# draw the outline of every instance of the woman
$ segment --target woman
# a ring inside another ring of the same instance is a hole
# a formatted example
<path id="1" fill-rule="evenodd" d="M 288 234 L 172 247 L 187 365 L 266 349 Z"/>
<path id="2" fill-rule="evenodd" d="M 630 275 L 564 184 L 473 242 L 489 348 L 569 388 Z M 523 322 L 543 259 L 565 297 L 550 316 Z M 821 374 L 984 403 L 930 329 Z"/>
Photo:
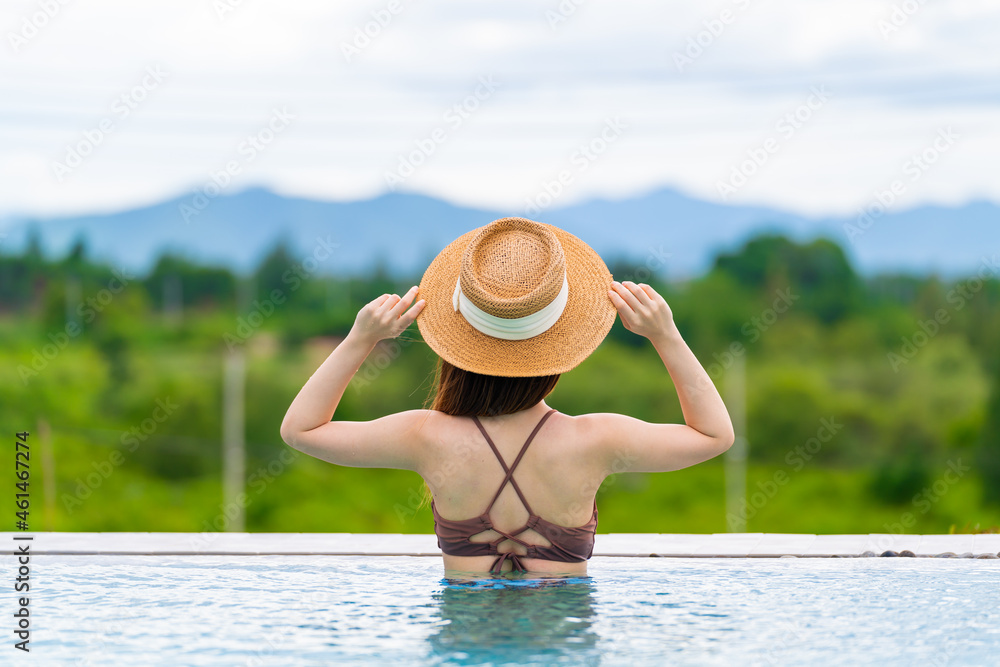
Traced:
<path id="1" fill-rule="evenodd" d="M 419 473 L 432 493 L 435 527 L 447 572 L 498 572 L 512 570 L 582 575 L 591 556 L 597 522 L 596 493 L 605 477 L 616 472 L 665 472 L 693 465 L 725 452 L 735 440 L 729 413 L 712 382 L 678 332 L 666 301 L 648 285 L 616 282 L 599 256 L 580 239 L 556 227 L 520 218 L 504 218 L 467 233 L 447 246 L 429 266 L 421 281 L 402 296 L 384 294 L 361 309 L 350 332 L 311 377 L 293 401 L 281 425 L 282 440 L 300 451 L 341 466 L 401 468 Z M 611 412 L 568 416 L 551 409 L 544 401 L 562 374 L 580 363 L 605 339 L 617 313 L 627 329 L 651 340 L 677 389 L 686 424 L 656 424 Z M 368 422 L 331 421 L 347 385 L 378 341 L 397 336 L 415 321 L 426 343 L 438 354 L 437 389 L 431 409 L 403 411 Z"/>

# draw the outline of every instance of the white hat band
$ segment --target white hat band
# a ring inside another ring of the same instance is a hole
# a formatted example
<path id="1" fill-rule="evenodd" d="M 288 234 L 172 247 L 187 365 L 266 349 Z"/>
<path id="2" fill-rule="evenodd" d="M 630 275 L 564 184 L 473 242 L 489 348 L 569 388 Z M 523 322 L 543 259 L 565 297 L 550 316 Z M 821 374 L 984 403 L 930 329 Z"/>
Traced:
<path id="1" fill-rule="evenodd" d="M 453 295 L 453 308 L 461 314 L 472 327 L 485 334 L 497 338 L 508 340 L 521 340 L 533 337 L 542 333 L 554 325 L 563 312 L 568 300 L 568 281 L 565 273 L 562 287 L 552 302 L 534 313 L 518 318 L 500 318 L 485 312 L 472 303 L 461 291 L 460 278 L 456 281 L 456 286 Z"/>

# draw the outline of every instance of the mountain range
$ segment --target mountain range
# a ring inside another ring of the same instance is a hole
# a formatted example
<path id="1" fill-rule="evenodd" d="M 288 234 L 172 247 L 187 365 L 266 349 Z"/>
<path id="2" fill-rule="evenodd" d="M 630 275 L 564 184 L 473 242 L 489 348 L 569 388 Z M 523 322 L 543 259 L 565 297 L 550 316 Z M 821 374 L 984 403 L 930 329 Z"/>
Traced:
<path id="1" fill-rule="evenodd" d="M 557 225 L 588 242 L 608 261 L 621 259 L 637 267 L 647 263 L 655 267 L 666 257 L 662 274 L 673 279 L 696 275 L 707 269 L 718 252 L 734 250 L 752 235 L 774 231 L 801 241 L 819 237 L 830 238 L 843 247 L 858 270 L 866 275 L 901 272 L 956 277 L 976 273 L 984 259 L 1000 252 L 1000 206 L 983 200 L 955 207 L 929 205 L 878 214 L 878 209 L 849 217 L 812 218 L 773 208 L 723 204 L 694 198 L 668 188 L 631 198 L 615 200 L 599 199 L 527 213 L 468 208 L 416 193 L 390 193 L 359 201 L 324 201 L 285 196 L 257 187 L 209 198 L 186 195 L 150 206 L 108 213 L 35 219 L 8 219 L 0 228 L 6 235 L 0 250 L 8 254 L 23 249 L 31 227 L 37 227 L 45 254 L 55 257 L 65 254 L 77 238 L 85 238 L 89 255 L 142 274 L 150 269 L 162 252 L 171 251 L 201 262 L 219 263 L 241 273 L 249 272 L 282 239 L 301 257 L 333 244 L 333 254 L 319 265 L 318 273 L 357 274 L 380 264 L 391 276 L 418 276 L 437 252 L 460 234 L 500 217 L 521 216 Z"/>

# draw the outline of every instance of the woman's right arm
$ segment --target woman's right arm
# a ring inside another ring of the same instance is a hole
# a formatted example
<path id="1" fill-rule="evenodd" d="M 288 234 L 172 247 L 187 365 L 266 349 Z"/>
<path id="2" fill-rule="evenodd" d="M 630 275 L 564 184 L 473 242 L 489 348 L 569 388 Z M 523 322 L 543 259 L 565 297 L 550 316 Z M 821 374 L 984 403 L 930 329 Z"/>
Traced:
<path id="1" fill-rule="evenodd" d="M 676 388 L 685 424 L 657 424 L 614 413 L 598 413 L 580 416 L 582 423 L 604 460 L 610 474 L 617 472 L 660 472 L 674 470 L 697 464 L 723 453 L 733 444 L 735 437 L 731 420 L 726 407 L 713 382 L 677 330 L 669 307 L 663 298 L 648 285 L 638 285 L 627 281 L 623 284 L 615 282 L 609 296 L 616 307 L 625 328 L 649 339 L 661 358 Z"/>

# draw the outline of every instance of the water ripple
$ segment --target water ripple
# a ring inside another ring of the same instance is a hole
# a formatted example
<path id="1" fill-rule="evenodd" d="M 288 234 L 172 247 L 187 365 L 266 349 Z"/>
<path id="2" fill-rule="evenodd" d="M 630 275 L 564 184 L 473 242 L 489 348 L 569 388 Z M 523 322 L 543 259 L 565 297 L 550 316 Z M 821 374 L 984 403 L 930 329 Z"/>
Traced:
<path id="1" fill-rule="evenodd" d="M 440 558 L 386 557 L 250 556 L 246 557 L 36 556 L 38 579 L 32 584 L 32 651 L 23 664 L 141 665 L 505 665 L 724 665 L 991 664 L 1000 653 L 999 562 L 982 560 L 878 559 L 593 559 L 586 577 L 465 580 L 444 578 Z"/>

